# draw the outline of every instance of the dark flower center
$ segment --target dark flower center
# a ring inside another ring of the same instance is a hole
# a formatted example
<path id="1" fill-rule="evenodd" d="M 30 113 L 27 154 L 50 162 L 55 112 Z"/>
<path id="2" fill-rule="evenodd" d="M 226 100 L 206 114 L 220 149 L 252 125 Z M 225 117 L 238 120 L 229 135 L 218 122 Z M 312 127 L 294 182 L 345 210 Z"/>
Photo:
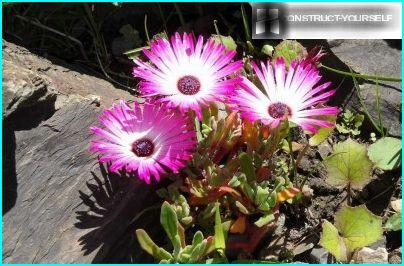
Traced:
<path id="1" fill-rule="evenodd" d="M 285 104 L 279 102 L 277 103 L 271 104 L 268 108 L 268 112 L 271 117 L 275 119 L 284 118 L 286 115 L 289 116 L 291 115 L 291 109 Z"/>
<path id="2" fill-rule="evenodd" d="M 145 157 L 149 156 L 154 153 L 154 148 L 155 148 L 151 140 L 144 138 L 145 139 L 140 139 L 135 141 L 132 145 L 132 151 L 136 156 L 141 157 Z"/>
<path id="3" fill-rule="evenodd" d="M 201 85 L 200 81 L 195 77 L 190 75 L 186 75 L 179 79 L 177 83 L 178 90 L 183 94 L 186 95 L 194 95 L 199 92 Z"/>

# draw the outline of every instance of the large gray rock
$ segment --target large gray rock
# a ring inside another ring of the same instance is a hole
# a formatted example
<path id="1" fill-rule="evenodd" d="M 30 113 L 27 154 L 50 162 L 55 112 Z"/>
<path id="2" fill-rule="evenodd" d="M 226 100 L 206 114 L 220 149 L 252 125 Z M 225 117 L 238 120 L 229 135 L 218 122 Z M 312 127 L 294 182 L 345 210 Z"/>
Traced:
<path id="1" fill-rule="evenodd" d="M 144 261 L 134 240 L 134 230 L 137 226 L 132 219 L 148 204 L 152 204 L 155 198 L 151 188 L 132 177 L 107 173 L 103 165 L 98 165 L 96 156 L 88 151 L 89 145 L 92 135 L 89 130 L 90 125 L 97 123 L 97 118 L 103 107 L 120 98 L 129 99 L 134 98 L 127 93 L 119 90 L 104 80 L 60 66 L 54 65 L 51 61 L 32 54 L 22 48 L 3 41 L 3 132 L 3 255 L 3 263 L 85 263 L 110 261 L 115 262 Z"/>
<path id="2" fill-rule="evenodd" d="M 398 49 L 396 44 L 382 40 L 329 40 L 330 50 L 344 63 L 352 68 L 353 71 L 360 74 L 375 75 L 389 77 L 401 77 L 401 48 Z M 397 136 L 401 136 L 401 82 L 392 82 L 380 81 L 379 83 L 381 114 L 383 125 L 389 129 L 390 134 Z M 376 100 L 377 98 L 377 86 L 375 81 L 365 81 L 359 85 L 361 89 L 366 107 L 375 121 L 378 121 Z M 357 110 L 362 109 L 358 101 L 353 100 L 350 105 Z M 342 86 L 352 86 L 352 83 L 345 82 Z M 355 92 L 353 97 L 355 98 Z"/>

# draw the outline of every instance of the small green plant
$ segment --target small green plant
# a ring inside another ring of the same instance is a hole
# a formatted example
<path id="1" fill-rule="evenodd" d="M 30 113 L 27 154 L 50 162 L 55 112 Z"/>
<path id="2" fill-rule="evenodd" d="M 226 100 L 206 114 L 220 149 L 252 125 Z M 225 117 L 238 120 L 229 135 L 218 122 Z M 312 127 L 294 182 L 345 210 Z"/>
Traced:
<path id="1" fill-rule="evenodd" d="M 165 249 L 156 245 L 146 232 L 142 229 L 136 230 L 136 235 L 141 247 L 148 253 L 154 257 L 159 263 L 196 263 L 204 262 L 208 254 L 209 254 L 218 249 L 224 249 L 224 236 L 223 229 L 220 218 L 220 213 L 218 208 L 216 208 L 216 222 L 219 223 L 215 225 L 215 237 L 209 236 L 211 237 L 204 238 L 203 234 L 200 230 L 194 234 L 192 242 L 190 245 L 186 245 L 185 238 L 185 231 L 179 222 L 176 212 L 173 207 L 168 202 L 164 202 L 161 208 L 160 222 L 164 229 L 173 247 L 173 251 L 170 253 Z M 216 237 L 216 235 L 220 235 L 220 237 Z"/>
<path id="2" fill-rule="evenodd" d="M 342 134 L 348 134 L 351 136 L 356 136 L 360 134 L 361 132 L 359 128 L 360 128 L 364 120 L 364 115 L 360 114 L 355 114 L 350 111 L 351 110 L 347 110 L 343 113 L 342 118 L 342 120 L 336 126 L 337 131 Z"/>
<path id="3" fill-rule="evenodd" d="M 326 220 L 324 221 L 320 244 L 326 249 L 340 262 L 349 262 L 353 253 L 356 249 L 364 247 L 377 241 L 381 237 L 383 232 L 382 227 L 382 218 L 373 214 L 367 209 L 365 205 L 353 207 L 345 206 L 335 214 L 335 225 Z"/>

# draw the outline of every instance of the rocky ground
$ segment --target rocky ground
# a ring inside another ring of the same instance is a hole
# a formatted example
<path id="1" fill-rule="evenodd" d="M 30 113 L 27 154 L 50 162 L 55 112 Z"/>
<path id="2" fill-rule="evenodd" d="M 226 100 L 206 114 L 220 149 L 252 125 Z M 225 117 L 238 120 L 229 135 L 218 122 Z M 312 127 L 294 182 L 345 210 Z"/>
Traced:
<path id="1" fill-rule="evenodd" d="M 102 109 L 118 99 L 137 100 L 132 94 L 117 88 L 107 81 L 79 67 L 54 58 L 37 56 L 24 48 L 3 40 L 3 223 L 3 263 L 76 263 L 107 262 L 148 262 L 134 239 L 134 229 L 139 224 L 158 235 L 160 229 L 151 222 L 158 218 L 158 211 L 152 211 L 134 222 L 139 212 L 157 200 L 152 188 L 125 176 L 121 177 L 107 173 L 103 165 L 98 165 L 96 158 L 88 149 L 91 137 L 89 126 L 97 122 L 97 117 Z M 306 182 L 313 195 L 307 207 L 300 210 L 286 210 L 285 227 L 288 247 L 292 249 L 298 261 L 316 263 L 330 263 L 330 255 L 318 245 L 321 219 L 330 219 L 345 197 L 344 192 L 328 186 L 320 172 L 314 172 Z M 321 42 L 331 54 L 325 59 L 324 64 L 346 71 L 349 64 L 355 72 L 366 74 L 370 73 L 386 76 L 401 76 L 401 44 L 382 40 L 330 40 Z M 360 197 L 373 212 L 382 216 L 386 214 L 390 200 L 401 197 L 401 169 L 388 174 L 375 173 L 375 180 L 367 186 Z M 380 84 L 383 121 L 392 135 L 401 137 L 401 83 L 384 83 Z M 383 239 L 369 248 L 379 251 L 367 262 L 374 262 L 376 257 L 384 262 L 397 263 L 401 262 L 401 232 L 384 235 Z M 334 103 L 359 111 L 360 106 L 353 89 L 352 81 L 330 72 L 324 72 L 326 77 L 338 87 L 338 93 L 333 99 Z M 329 154 L 333 143 L 338 136 L 333 136 L 316 150 L 312 150 L 302 161 L 299 173 L 308 175 L 311 166 Z M 365 96 L 365 102 L 371 115 L 376 117 L 375 99 L 376 83 L 368 82 L 360 84 Z M 265 258 L 279 251 L 265 249 L 270 240 L 262 245 L 261 257 Z M 370 125 L 364 125 L 363 134 L 371 132 Z"/>

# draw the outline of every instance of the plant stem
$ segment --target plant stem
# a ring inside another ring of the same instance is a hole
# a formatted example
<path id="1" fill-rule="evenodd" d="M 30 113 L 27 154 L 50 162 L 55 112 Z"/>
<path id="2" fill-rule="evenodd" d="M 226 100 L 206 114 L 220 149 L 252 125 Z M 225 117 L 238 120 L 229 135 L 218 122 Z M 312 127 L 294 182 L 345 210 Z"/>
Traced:
<path id="1" fill-rule="evenodd" d="M 251 41 L 251 38 L 250 29 L 247 18 L 245 9 L 244 8 L 243 4 L 241 4 L 241 11 L 243 23 L 246 39 L 247 41 Z"/>
<path id="2" fill-rule="evenodd" d="M 335 69 L 322 64 L 320 66 L 324 68 L 333 72 L 347 76 L 350 76 L 354 78 L 360 78 L 370 80 L 390 81 L 395 82 L 402 82 L 402 80 L 401 78 L 391 77 L 387 77 L 371 75 L 366 75 L 358 74 L 350 72 L 347 72 Z"/>
<path id="3" fill-rule="evenodd" d="M 379 123 L 379 129 L 380 127 L 382 137 L 385 137 L 385 132 L 381 116 L 380 101 L 380 92 L 379 83 L 377 79 L 376 81 L 376 105 L 378 117 Z"/>
<path id="4" fill-rule="evenodd" d="M 147 22 L 147 13 L 144 18 L 144 27 L 147 40 L 150 46 L 150 39 L 148 31 Z"/>
<path id="5" fill-rule="evenodd" d="M 292 171 L 293 175 L 291 175 L 290 181 L 293 183 L 297 175 L 297 170 L 296 163 L 294 158 L 293 153 L 292 141 L 290 136 L 289 135 L 287 139 L 289 148 L 290 155 L 292 166 Z"/>
<path id="6" fill-rule="evenodd" d="M 184 27 L 186 23 L 185 22 L 184 18 L 181 11 L 179 7 L 176 3 L 173 3 L 174 6 L 177 12 L 181 25 Z"/>
<path id="7" fill-rule="evenodd" d="M 363 111 L 366 115 L 373 126 L 381 135 L 382 133 L 382 131 L 373 119 L 368 110 L 364 102 L 362 97 L 361 90 L 357 81 L 355 77 L 352 77 L 353 79 L 355 90 L 356 90 L 359 101 L 363 109 Z M 350 71 L 352 72 L 351 68 Z"/>
<path id="8" fill-rule="evenodd" d="M 224 44 L 222 38 L 222 37 L 219 31 L 217 24 L 217 20 L 212 21 L 214 22 L 214 25 L 216 33 L 218 36 L 221 43 L 222 44 Z"/>
<path id="9" fill-rule="evenodd" d="M 347 188 L 347 205 L 350 206 L 352 205 L 352 194 L 351 185 L 352 184 L 348 183 Z"/>

